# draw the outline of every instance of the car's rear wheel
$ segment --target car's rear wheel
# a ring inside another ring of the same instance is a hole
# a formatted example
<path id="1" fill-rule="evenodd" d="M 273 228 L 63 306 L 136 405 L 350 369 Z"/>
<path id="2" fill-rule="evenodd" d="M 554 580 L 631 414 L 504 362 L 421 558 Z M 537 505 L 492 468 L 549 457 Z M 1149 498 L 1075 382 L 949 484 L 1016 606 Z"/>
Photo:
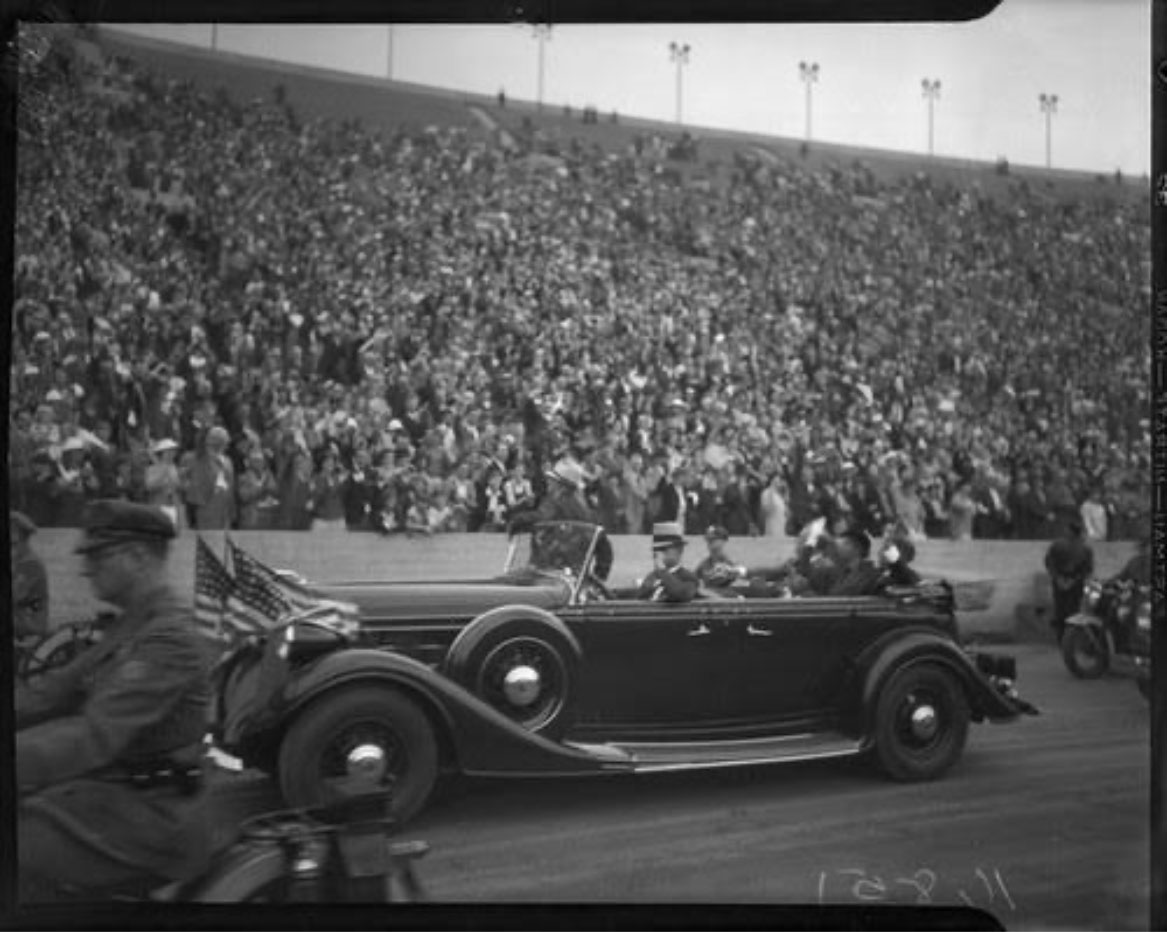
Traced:
<path id="1" fill-rule="evenodd" d="M 279 778 L 285 801 L 293 807 L 313 807 L 332 803 L 347 796 L 392 791 L 394 816 L 404 823 L 423 807 L 437 779 L 439 762 L 438 743 L 431 721 L 418 703 L 398 689 L 380 686 L 356 686 L 322 696 L 309 706 L 290 727 L 279 750 Z"/>
<path id="2" fill-rule="evenodd" d="M 573 721 L 577 665 L 576 653 L 569 641 L 553 626 L 536 618 L 517 617 L 484 628 L 480 636 L 473 637 L 447 658 L 446 674 L 498 711 L 529 731 L 556 741 L 565 734 Z"/>
<path id="3" fill-rule="evenodd" d="M 894 674 L 880 693 L 876 709 L 874 753 L 880 766 L 892 779 L 904 781 L 924 781 L 938 778 L 950 769 L 961 756 L 967 739 L 970 717 L 969 703 L 962 685 L 952 673 L 934 664 L 917 664 L 905 668 Z"/>
<path id="4" fill-rule="evenodd" d="M 1071 626 L 1066 629 L 1062 642 L 1063 659 L 1067 668 L 1075 677 L 1083 679 L 1096 679 L 1102 677 L 1110 667 L 1110 653 L 1105 634 L 1095 628 Z"/>

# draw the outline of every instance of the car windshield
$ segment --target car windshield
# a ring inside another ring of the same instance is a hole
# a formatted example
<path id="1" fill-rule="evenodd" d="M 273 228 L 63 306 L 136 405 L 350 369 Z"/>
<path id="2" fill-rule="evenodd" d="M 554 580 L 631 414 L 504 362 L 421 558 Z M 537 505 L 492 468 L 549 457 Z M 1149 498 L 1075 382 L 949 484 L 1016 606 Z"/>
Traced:
<path id="1" fill-rule="evenodd" d="M 518 549 L 510 563 L 511 571 L 525 567 L 527 572 L 552 573 L 557 574 L 568 570 L 574 577 L 581 574 L 596 529 L 595 525 L 582 522 L 547 522 L 535 525 L 529 535 L 524 535 L 515 542 Z"/>

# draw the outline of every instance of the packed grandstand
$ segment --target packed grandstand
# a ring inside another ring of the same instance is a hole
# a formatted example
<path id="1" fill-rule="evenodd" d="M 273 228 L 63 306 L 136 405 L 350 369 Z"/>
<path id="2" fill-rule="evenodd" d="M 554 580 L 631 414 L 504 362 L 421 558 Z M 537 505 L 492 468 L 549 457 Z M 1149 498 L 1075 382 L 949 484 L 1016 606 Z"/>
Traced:
<path id="1" fill-rule="evenodd" d="M 90 498 L 120 497 L 171 506 L 184 526 L 429 532 L 504 529 L 509 515 L 542 492 L 544 470 L 566 455 L 583 465 L 593 502 L 611 533 L 644 533 L 680 493 L 687 532 L 722 523 L 733 534 L 792 534 L 819 515 L 880 533 L 892 523 L 919 537 L 1048 539 L 1072 516 L 1085 516 L 1093 537 L 1130 540 L 1144 532 L 1150 468 L 1148 208 L 1108 180 L 1057 184 L 985 171 L 986 179 L 934 173 L 926 161 L 893 173 L 856 158 L 813 159 L 741 140 L 712 142 L 602 116 L 524 111 L 502 100 L 466 104 L 434 95 L 432 123 L 424 105 L 374 121 L 319 116 L 269 75 L 265 94 L 229 92 L 166 70 L 164 54 L 146 62 L 119 46 L 60 40 L 38 70 L 20 136 L 9 447 L 11 503 L 42 526 L 70 526 Z"/>

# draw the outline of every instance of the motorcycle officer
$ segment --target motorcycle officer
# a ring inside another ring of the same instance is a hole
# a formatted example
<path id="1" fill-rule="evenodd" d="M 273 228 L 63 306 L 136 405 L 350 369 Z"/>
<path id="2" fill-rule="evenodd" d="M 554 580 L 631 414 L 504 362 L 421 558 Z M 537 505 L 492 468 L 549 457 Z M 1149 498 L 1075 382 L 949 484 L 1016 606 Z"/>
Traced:
<path id="1" fill-rule="evenodd" d="M 18 807 L 19 897 L 26 902 L 100 898 L 130 882 L 184 880 L 204 871 L 210 860 L 210 824 L 204 775 L 203 737 L 206 731 L 214 648 L 195 628 L 188 608 L 167 582 L 168 543 L 175 535 L 174 524 L 159 508 L 108 500 L 93 502 L 85 516 L 81 541 L 76 548 L 95 595 L 119 609 L 98 643 L 84 650 L 74 661 L 29 685 L 17 684 L 15 758 L 20 801 Z"/>
<path id="2" fill-rule="evenodd" d="M 30 546 L 30 539 L 37 529 L 36 525 L 21 512 L 11 511 L 10 524 L 13 620 L 14 636 L 19 639 L 44 637 L 48 632 L 48 618 L 49 596 L 47 576 L 43 562 Z"/>
<path id="3" fill-rule="evenodd" d="M 1094 554 L 1085 540 L 1083 524 L 1079 518 L 1072 518 L 1067 522 L 1065 534 L 1050 545 L 1045 558 L 1045 566 L 1051 580 L 1054 608 L 1054 615 L 1051 622 L 1057 642 L 1061 643 L 1064 633 L 1066 620 L 1078 610 L 1082 599 L 1085 582 L 1094 572 Z"/>

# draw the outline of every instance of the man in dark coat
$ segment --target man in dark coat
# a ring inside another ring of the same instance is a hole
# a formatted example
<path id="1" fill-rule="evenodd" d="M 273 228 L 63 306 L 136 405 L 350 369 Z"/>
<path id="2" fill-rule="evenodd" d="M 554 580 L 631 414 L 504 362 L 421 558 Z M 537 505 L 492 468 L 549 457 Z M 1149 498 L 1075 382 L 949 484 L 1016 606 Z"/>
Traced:
<path id="1" fill-rule="evenodd" d="M 38 529 L 22 512 L 10 512 L 10 524 L 13 622 L 14 636 L 18 638 L 38 638 L 48 634 L 48 620 L 49 596 L 46 570 L 42 561 L 30 547 L 30 538 Z"/>
<path id="2" fill-rule="evenodd" d="M 98 898 L 113 888 L 136 880 L 184 880 L 205 871 L 210 859 L 210 821 L 203 769 L 213 647 L 195 628 L 189 608 L 167 583 L 167 549 L 176 529 L 168 517 L 155 507 L 104 500 L 93 503 L 85 517 L 85 531 L 78 549 L 95 595 L 120 609 L 98 643 L 84 650 L 72 663 L 29 684 L 17 684 L 15 753 L 18 805 L 19 898 L 23 901 L 54 901 L 73 897 Z"/>
<path id="3" fill-rule="evenodd" d="M 1045 566 L 1051 580 L 1054 608 L 1051 625 L 1059 645 L 1064 633 L 1066 620 L 1079 610 L 1085 583 L 1094 572 L 1094 557 L 1091 549 L 1085 540 L 1081 519 L 1073 518 L 1067 521 L 1064 534 L 1050 545 L 1045 556 Z"/>
<path id="4" fill-rule="evenodd" d="M 869 536 L 859 528 L 850 528 L 836 539 L 837 574 L 826 594 L 832 596 L 862 596 L 876 594 L 880 588 L 881 572 L 869 559 L 871 544 Z"/>
<path id="5" fill-rule="evenodd" d="M 528 530 L 537 523 L 547 521 L 577 521 L 597 523 L 597 516 L 584 499 L 583 490 L 585 477 L 582 468 L 572 460 L 563 459 L 547 475 L 548 482 L 546 495 L 536 509 L 522 512 L 512 517 L 509 524 L 509 533 L 513 535 Z"/>
<path id="6" fill-rule="evenodd" d="M 689 602 L 695 598 L 699 588 L 699 581 L 695 574 L 681 565 L 685 542 L 678 522 L 654 524 L 653 546 L 654 560 L 654 570 L 642 580 L 636 596 L 642 600 L 682 603 Z"/>
<path id="7" fill-rule="evenodd" d="M 700 582 L 709 588 L 726 588 L 734 582 L 747 576 L 746 568 L 730 559 L 726 551 L 726 545 L 730 536 L 728 531 L 724 526 L 714 525 L 708 528 L 704 534 L 710 553 L 697 566 L 695 572 Z"/>

